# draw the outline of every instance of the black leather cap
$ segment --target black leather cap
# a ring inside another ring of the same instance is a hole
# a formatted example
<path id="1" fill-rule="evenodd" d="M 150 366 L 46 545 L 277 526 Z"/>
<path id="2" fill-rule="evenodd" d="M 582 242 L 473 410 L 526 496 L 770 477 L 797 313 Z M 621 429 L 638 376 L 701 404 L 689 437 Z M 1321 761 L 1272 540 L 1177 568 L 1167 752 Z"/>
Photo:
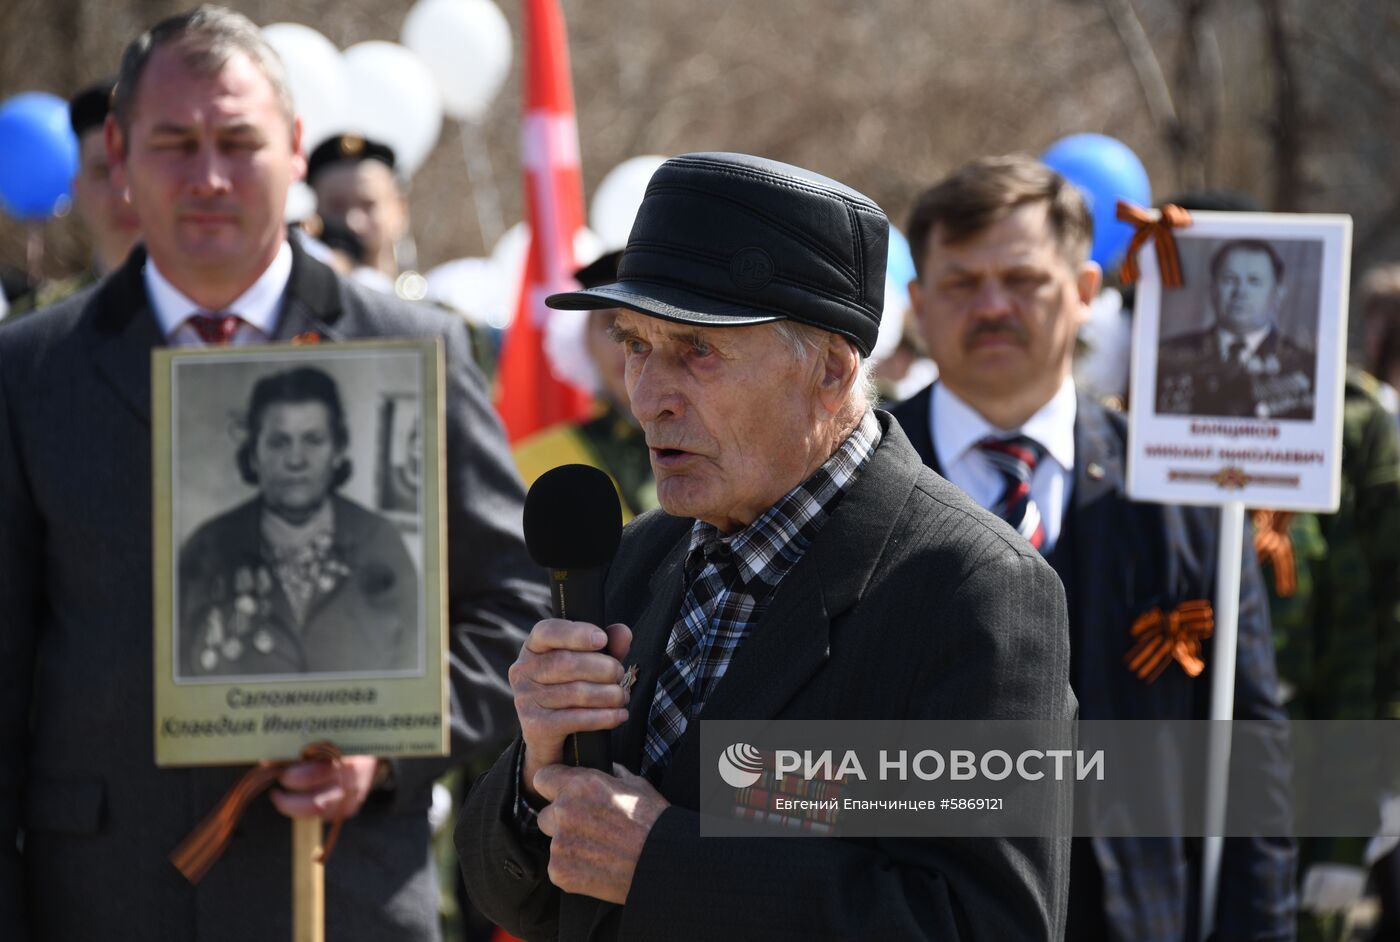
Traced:
<path id="1" fill-rule="evenodd" d="M 650 179 L 613 284 L 547 297 L 549 307 L 577 310 L 623 307 L 672 321 L 715 327 L 747 325 L 789 319 L 845 335 L 867 356 L 876 341 L 883 303 L 889 223 L 881 208 L 866 196 L 826 177 L 783 163 L 742 154 L 698 153 L 668 159 Z"/>
<path id="2" fill-rule="evenodd" d="M 611 283 L 617 280 L 618 267 L 622 253 L 620 249 L 601 255 L 591 263 L 575 272 L 574 277 L 583 288 L 591 288 Z"/>

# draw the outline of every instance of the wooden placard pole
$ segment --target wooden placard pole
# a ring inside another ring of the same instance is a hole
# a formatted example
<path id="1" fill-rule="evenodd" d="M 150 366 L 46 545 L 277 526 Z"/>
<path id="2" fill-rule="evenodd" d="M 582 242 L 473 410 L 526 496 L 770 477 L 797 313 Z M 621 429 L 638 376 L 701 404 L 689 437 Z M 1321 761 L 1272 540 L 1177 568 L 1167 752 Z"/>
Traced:
<path id="1" fill-rule="evenodd" d="M 292 829 L 293 936 L 293 942 L 324 942 L 324 865 L 321 861 L 322 849 L 323 823 L 319 817 L 300 817 L 291 819 Z"/>

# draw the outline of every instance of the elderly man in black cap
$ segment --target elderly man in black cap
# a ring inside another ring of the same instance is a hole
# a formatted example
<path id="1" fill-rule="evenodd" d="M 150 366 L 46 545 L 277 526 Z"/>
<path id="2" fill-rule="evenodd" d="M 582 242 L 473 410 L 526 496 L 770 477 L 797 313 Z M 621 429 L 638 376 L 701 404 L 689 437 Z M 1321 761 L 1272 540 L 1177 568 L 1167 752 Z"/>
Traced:
<path id="1" fill-rule="evenodd" d="M 864 839 L 700 838 L 700 720 L 1071 719 L 1065 598 L 1055 574 L 1026 541 L 923 466 L 896 423 L 871 406 L 866 362 L 882 309 L 888 222 L 878 205 L 843 185 L 796 167 L 737 154 L 693 154 L 671 159 L 653 176 L 613 284 L 549 298 L 559 308 L 621 308 L 612 333 L 626 351 L 626 379 L 632 409 L 646 433 L 662 508 L 629 524 L 606 581 L 606 627 L 552 618 L 536 624 L 510 674 L 523 735 L 471 791 L 456 837 L 468 888 L 483 912 L 526 939 L 725 938 L 1054 939 L 1063 934 L 1068 838 Z M 615 775 L 563 765 L 567 734 L 610 729 Z"/>

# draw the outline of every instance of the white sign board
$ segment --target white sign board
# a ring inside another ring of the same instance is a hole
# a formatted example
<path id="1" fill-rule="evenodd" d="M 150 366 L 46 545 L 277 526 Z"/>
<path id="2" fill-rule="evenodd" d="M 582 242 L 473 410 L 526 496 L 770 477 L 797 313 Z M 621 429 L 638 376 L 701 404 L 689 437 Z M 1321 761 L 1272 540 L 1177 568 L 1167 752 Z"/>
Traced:
<path id="1" fill-rule="evenodd" d="M 1150 243 L 1138 254 L 1141 273 L 1134 316 L 1128 491 L 1137 500 L 1215 506 L 1239 501 L 1253 507 L 1330 512 L 1338 507 L 1351 221 L 1348 216 L 1195 212 L 1190 226 L 1174 230 L 1184 284 L 1173 289 L 1162 286 L 1155 246 Z"/>

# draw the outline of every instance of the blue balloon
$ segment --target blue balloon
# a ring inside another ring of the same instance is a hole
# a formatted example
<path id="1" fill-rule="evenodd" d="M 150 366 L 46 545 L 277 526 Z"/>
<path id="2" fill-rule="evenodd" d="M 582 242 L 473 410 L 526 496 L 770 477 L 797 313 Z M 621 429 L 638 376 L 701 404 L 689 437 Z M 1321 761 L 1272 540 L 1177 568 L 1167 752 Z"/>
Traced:
<path id="1" fill-rule="evenodd" d="M 887 279 L 902 288 L 915 278 L 915 265 L 907 239 L 892 223 L 889 227 L 889 239 L 887 261 Z"/>
<path id="2" fill-rule="evenodd" d="M 1119 198 L 1143 207 L 1152 205 L 1150 183 L 1145 168 L 1133 151 L 1116 139 L 1102 134 L 1082 133 L 1062 138 L 1045 151 L 1040 160 L 1078 187 L 1087 200 L 1094 222 L 1093 260 L 1106 269 L 1118 263 L 1133 233 L 1133 227 L 1116 219 L 1116 204 Z"/>
<path id="3" fill-rule="evenodd" d="M 13 96 L 0 107 L 0 207 L 12 216 L 22 220 L 41 220 L 63 210 L 68 205 L 71 182 L 78 166 L 78 142 L 69 122 L 68 104 L 62 99 L 47 93 L 29 92 Z"/>

